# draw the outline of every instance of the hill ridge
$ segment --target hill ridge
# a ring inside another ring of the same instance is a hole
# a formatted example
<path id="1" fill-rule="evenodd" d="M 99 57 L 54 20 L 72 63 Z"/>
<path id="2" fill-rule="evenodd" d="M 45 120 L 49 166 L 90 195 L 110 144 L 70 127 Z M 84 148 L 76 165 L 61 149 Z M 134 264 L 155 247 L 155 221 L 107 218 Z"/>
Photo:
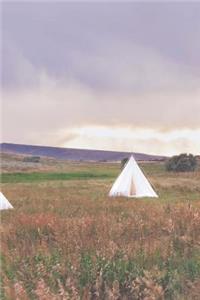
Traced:
<path id="1" fill-rule="evenodd" d="M 62 160 L 81 161 L 118 161 L 130 156 L 132 153 L 136 160 L 145 161 L 154 161 L 154 160 L 158 161 L 163 160 L 167 157 L 163 156 L 146 154 L 145 153 L 131 152 L 99 150 L 85 149 L 71 148 L 57 147 L 49 146 L 29 145 L 25 144 L 5 143 L 0 143 L 0 151 L 3 152 L 16 154 L 31 155 L 44 156 Z"/>

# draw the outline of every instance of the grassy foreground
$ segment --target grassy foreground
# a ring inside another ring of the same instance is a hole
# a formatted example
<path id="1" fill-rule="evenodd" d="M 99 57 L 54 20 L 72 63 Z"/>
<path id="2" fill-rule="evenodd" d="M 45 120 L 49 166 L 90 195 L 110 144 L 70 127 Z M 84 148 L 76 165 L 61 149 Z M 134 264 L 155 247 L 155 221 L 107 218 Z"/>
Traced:
<path id="1" fill-rule="evenodd" d="M 143 169 L 152 183 L 159 195 L 159 199 L 110 199 L 107 195 L 115 177 L 120 171 L 120 167 L 116 164 L 86 164 L 82 163 L 76 164 L 44 161 L 41 165 L 27 167 L 18 161 L 10 165 L 6 162 L 2 177 L 2 190 L 15 208 L 13 211 L 3 211 L 1 215 L 1 299 L 97 299 L 199 299 L 200 289 L 200 172 L 184 174 L 176 174 L 166 173 L 161 164 L 142 164 Z"/>

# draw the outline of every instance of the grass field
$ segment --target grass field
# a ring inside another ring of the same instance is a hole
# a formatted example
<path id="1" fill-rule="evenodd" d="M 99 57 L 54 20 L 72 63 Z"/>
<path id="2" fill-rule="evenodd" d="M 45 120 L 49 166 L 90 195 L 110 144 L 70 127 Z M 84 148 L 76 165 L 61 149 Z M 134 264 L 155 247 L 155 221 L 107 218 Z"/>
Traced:
<path id="1" fill-rule="evenodd" d="M 70 163 L 52 160 L 44 159 L 38 164 L 24 163 L 21 157 L 2 155 L 2 182 L 1 189 L 15 208 L 11 211 L 2 211 L 1 216 L 1 299 L 39 299 L 43 300 L 54 299 L 146 299 L 200 299 L 200 171 L 192 173 L 178 174 L 167 173 L 162 163 L 143 163 L 141 166 L 159 195 L 159 199 L 127 199 L 123 198 L 111 199 L 107 196 L 115 178 L 120 171 L 120 165 L 107 163 Z"/>

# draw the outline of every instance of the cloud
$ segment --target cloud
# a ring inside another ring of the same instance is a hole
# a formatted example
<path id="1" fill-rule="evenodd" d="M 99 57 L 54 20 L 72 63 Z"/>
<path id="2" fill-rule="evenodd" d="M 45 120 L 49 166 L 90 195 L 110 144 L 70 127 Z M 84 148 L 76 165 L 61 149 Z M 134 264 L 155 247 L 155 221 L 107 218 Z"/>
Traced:
<path id="1" fill-rule="evenodd" d="M 179 151 L 197 152 L 197 147 L 200 143 L 199 139 L 188 140 L 190 135 L 181 136 L 184 128 L 199 129 L 200 92 L 198 79 L 187 72 L 185 68 L 172 63 L 158 53 L 148 49 L 130 44 L 122 47 L 115 45 L 116 52 L 112 55 L 111 49 L 100 49 L 100 54 L 82 57 L 74 57 L 73 61 L 80 61 L 74 68 L 76 76 L 69 75 L 57 77 L 50 75 L 45 69 L 37 68 L 25 57 L 18 51 L 13 51 L 12 75 L 16 77 L 17 87 L 5 86 L 3 92 L 2 118 L 3 132 L 2 140 L 15 142 L 46 145 L 94 148 L 126 150 L 131 151 L 133 145 L 135 151 L 157 153 L 170 154 Z M 120 133 L 120 128 L 130 128 L 130 133 L 138 132 L 138 128 L 142 128 L 141 137 L 146 129 L 150 128 L 154 130 L 152 137 L 144 135 L 144 139 L 135 136 L 131 139 L 113 136 L 113 131 L 109 139 L 102 136 L 81 136 L 79 132 L 74 132 L 72 128 L 80 128 L 88 126 L 94 129 L 98 126 L 106 126 L 108 132 L 110 128 L 116 128 L 116 133 Z M 162 135 L 166 137 L 165 133 L 176 129 L 180 131 L 176 140 L 166 141 L 162 140 Z M 82 74 L 84 80 L 76 74 Z M 120 60 L 120 56 L 125 58 Z M 195 131 L 196 135 L 200 133 Z"/>
<path id="2" fill-rule="evenodd" d="M 68 135 L 68 132 L 76 134 L 72 138 L 65 142 L 63 146 L 78 148 L 80 144 L 82 148 L 99 149 L 104 145 L 104 150 L 114 150 L 136 152 L 146 152 L 154 154 L 160 154 L 171 155 L 182 152 L 193 153 L 199 153 L 200 135 L 200 129 L 196 130 L 172 130 L 164 133 L 157 130 L 142 128 L 136 128 L 118 127 L 92 126 L 93 127 L 74 128 L 69 131 L 65 130 L 62 135 Z"/>
<path id="3" fill-rule="evenodd" d="M 196 11 L 192 5 L 189 10 L 185 5 L 177 7 L 166 6 L 167 10 L 162 10 L 159 5 L 152 8 L 142 5 L 131 6 L 130 4 L 113 7 L 105 4 L 96 6 L 86 5 L 49 5 L 47 10 L 46 4 L 9 5 L 4 7 L 3 36 L 3 97 L 2 110 L 3 140 L 15 142 L 38 144 L 61 145 L 75 141 L 80 143 L 80 147 L 91 142 L 101 148 L 111 146 L 109 140 L 99 136 L 99 143 L 92 138 L 80 138 L 80 132 L 74 134 L 74 128 L 79 128 L 105 126 L 108 130 L 114 128 L 119 132 L 120 128 L 130 128 L 130 132 L 138 132 L 138 128 L 143 129 L 142 133 L 149 128 L 153 130 L 154 136 L 146 137 L 144 142 L 141 138 L 134 137 L 138 149 L 148 149 L 147 144 L 152 145 L 152 151 L 169 151 L 172 147 L 163 140 L 161 135 L 165 136 L 170 131 L 179 129 L 180 135 L 177 141 L 173 140 L 173 149 L 196 149 L 199 144 L 199 138 L 195 144 L 190 139 L 188 134 L 183 138 L 184 129 L 193 130 L 195 134 L 199 134 L 200 88 L 200 79 L 197 71 L 200 43 L 194 41 L 196 37 L 193 30 L 188 29 L 185 23 L 189 24 L 190 29 L 194 27 L 193 21 Z M 124 140 L 111 136 L 113 146 L 126 148 Z M 156 19 L 153 14 L 155 10 L 161 12 Z M 195 33 L 199 32 L 200 26 L 197 20 Z M 170 14 L 171 20 L 170 24 L 166 21 Z M 131 142 L 127 136 L 127 143 Z"/>
<path id="4" fill-rule="evenodd" d="M 8 39 L 4 39 L 2 49 L 2 85 L 3 89 L 7 90 L 12 89 L 20 89 L 26 87 L 30 87 L 32 88 L 38 84 L 38 80 L 41 75 L 41 71 L 38 70 L 24 55 L 20 48 L 17 47 L 15 43 Z"/>
<path id="5" fill-rule="evenodd" d="M 38 70 L 43 69 L 52 77 L 70 77 L 75 78 L 84 84 L 96 87 L 125 87 L 139 89 L 144 86 L 157 86 L 157 82 L 151 81 L 152 72 L 163 73 L 162 64 L 154 68 L 155 55 L 159 61 L 165 59 L 168 63 L 177 64 L 177 69 L 184 66 L 188 74 L 199 75 L 199 55 L 200 43 L 198 37 L 200 33 L 199 3 L 193 3 L 167 3 L 163 4 L 157 3 L 146 4 L 142 3 L 100 3 L 96 4 L 88 3 L 39 3 L 2 3 L 3 55 L 4 73 L 13 70 L 15 57 L 14 50 L 19 53 Z M 12 78 L 12 74 L 5 79 L 6 84 L 18 82 L 17 77 Z M 134 80 L 140 72 L 143 77 L 144 84 Z M 157 80 L 166 85 L 169 79 L 157 76 Z M 124 75 L 128 68 L 133 67 L 127 79 Z M 133 81 L 137 84 L 132 86 Z"/>
<path id="6" fill-rule="evenodd" d="M 3 139 L 16 141 L 20 140 L 21 142 L 58 144 L 60 140 L 66 138 L 60 134 L 69 128 L 99 125 L 104 125 L 114 127 L 129 127 L 133 130 L 138 127 L 145 128 L 151 128 L 159 130 L 165 130 L 187 128 L 199 128 L 199 111 L 200 107 L 199 98 L 200 93 L 196 91 L 170 91 L 166 90 L 147 93 L 143 93 L 135 95 L 130 92 L 124 95 L 113 91 L 105 92 L 100 92 L 72 80 L 67 82 L 55 80 L 48 77 L 48 75 L 42 72 L 38 77 L 39 81 L 38 87 L 16 90 L 3 91 Z M 187 101 L 192 98 L 192 101 Z"/>

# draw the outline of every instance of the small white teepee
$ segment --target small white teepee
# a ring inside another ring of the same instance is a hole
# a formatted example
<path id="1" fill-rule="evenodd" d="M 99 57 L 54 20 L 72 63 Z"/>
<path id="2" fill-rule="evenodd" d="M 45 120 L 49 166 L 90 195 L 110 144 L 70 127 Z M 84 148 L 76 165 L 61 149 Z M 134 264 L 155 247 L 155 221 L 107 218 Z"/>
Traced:
<path id="1" fill-rule="evenodd" d="M 0 210 L 12 209 L 13 207 L 2 193 L 0 191 Z"/>
<path id="2" fill-rule="evenodd" d="M 116 180 L 113 185 L 110 191 L 109 196 L 112 197 L 122 196 L 129 197 L 158 197 L 158 195 L 157 195 L 139 167 L 132 155 L 121 173 Z"/>

